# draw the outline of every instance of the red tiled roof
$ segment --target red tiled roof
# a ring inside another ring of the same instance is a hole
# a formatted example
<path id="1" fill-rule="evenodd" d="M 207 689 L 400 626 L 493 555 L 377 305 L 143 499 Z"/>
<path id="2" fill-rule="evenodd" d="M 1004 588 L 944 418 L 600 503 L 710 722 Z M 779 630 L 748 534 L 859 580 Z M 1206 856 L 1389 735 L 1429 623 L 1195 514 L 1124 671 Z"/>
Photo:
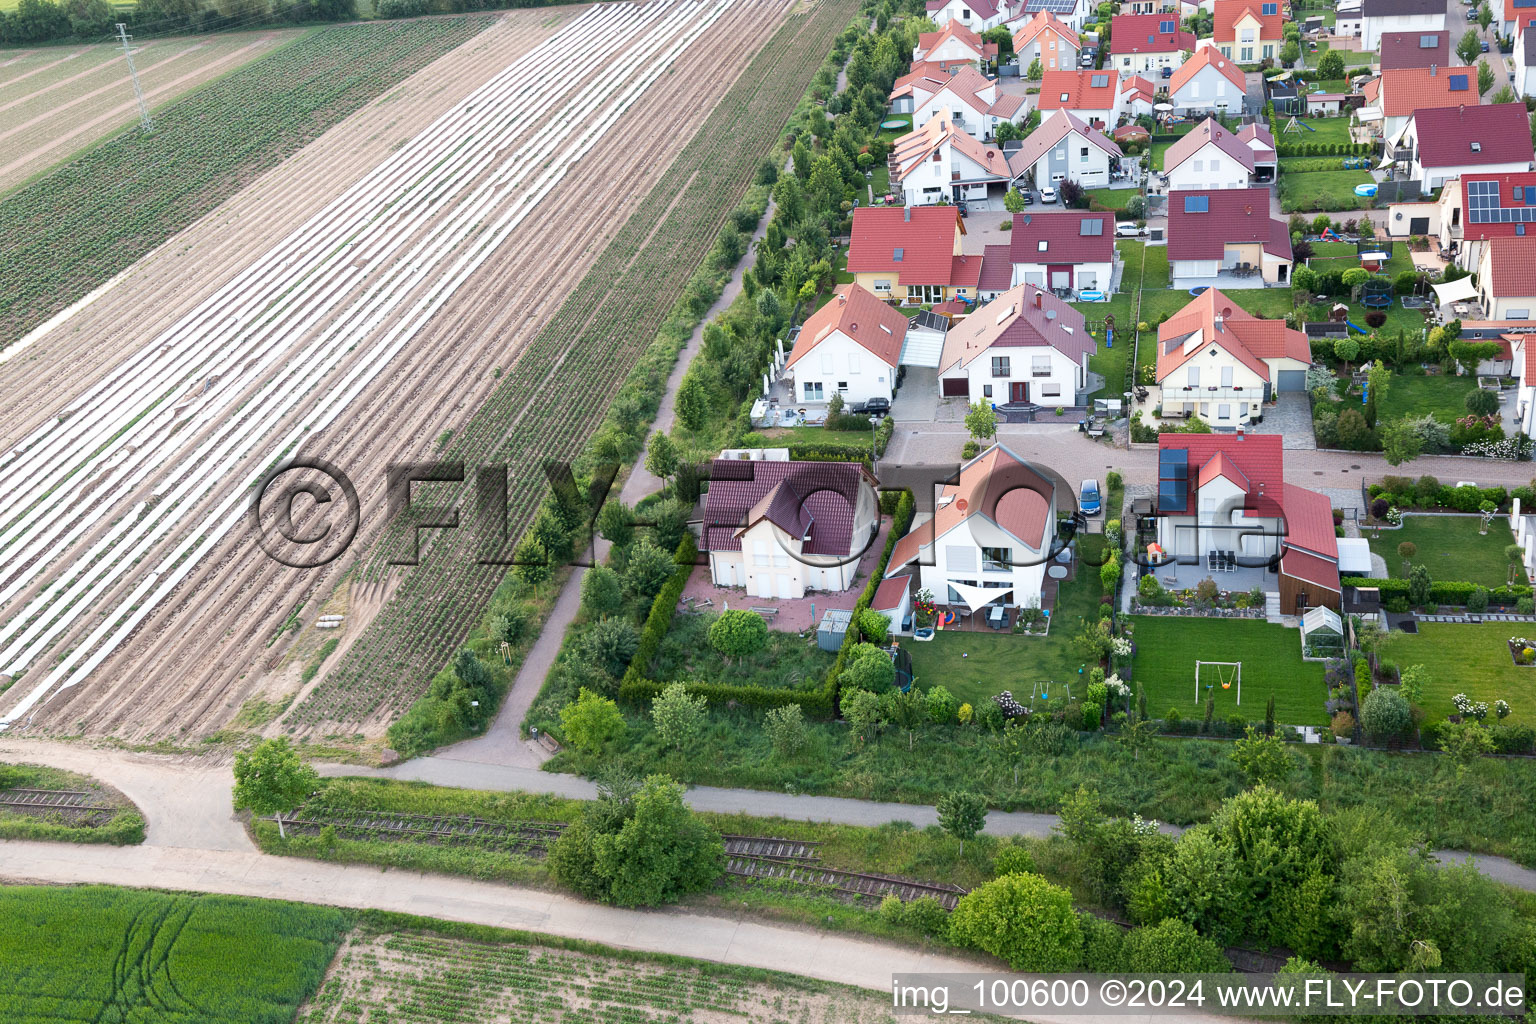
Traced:
<path id="1" fill-rule="evenodd" d="M 1114 110 L 1118 95 L 1118 74 L 1111 69 L 1097 70 L 1049 70 L 1043 74 L 1038 106 L 1042 112 L 1064 108 L 1070 110 Z M 1095 87 L 1091 84 L 1097 77 L 1106 81 L 1103 86 Z"/>
<path id="2" fill-rule="evenodd" d="M 1441 107 L 1453 107 L 1478 100 L 1475 69 L 1467 68 L 1450 69 L 1438 67 L 1432 70 L 1425 68 L 1400 68 L 1384 71 L 1379 77 L 1380 106 L 1384 115 L 1389 117 L 1410 116 L 1417 110 Z M 1453 90 L 1453 80 L 1462 88 Z"/>
<path id="3" fill-rule="evenodd" d="M 929 33 L 923 33 L 919 35 L 918 49 L 926 53 L 930 53 L 947 39 L 953 38 L 981 57 L 994 57 L 997 52 L 997 45 L 983 42 L 979 34 L 956 19 L 951 19 L 941 30 Z"/>
<path id="4" fill-rule="evenodd" d="M 1283 320 L 1260 319 L 1247 312 L 1218 290 L 1210 287 L 1158 327 L 1157 380 L 1162 382 L 1208 344 L 1215 344 L 1265 380 L 1272 378 L 1266 360 L 1287 358 L 1305 363 L 1311 362 L 1310 344 L 1304 332 L 1288 328 Z M 1198 330 L 1204 344 L 1185 350 L 1184 341 Z M 1222 316 L 1221 330 L 1216 330 L 1216 316 Z"/>
<path id="5" fill-rule="evenodd" d="M 1237 43 L 1236 25 L 1246 16 L 1250 16 L 1261 24 L 1257 39 L 1270 40 L 1279 40 L 1282 34 L 1282 16 L 1279 12 L 1278 1 L 1275 15 L 1265 15 L 1261 12 L 1264 0 L 1215 0 L 1213 37 L 1217 43 Z"/>
<path id="6" fill-rule="evenodd" d="M 982 291 L 992 291 L 1001 292 L 1006 290 L 1011 286 L 1012 268 L 1010 256 L 1010 247 L 1008 243 L 985 245 L 981 272 L 978 282 L 978 289 Z"/>
<path id="7" fill-rule="evenodd" d="M 1149 138 L 1150 134 L 1145 128 L 1135 124 L 1130 124 L 1114 129 L 1112 134 L 1115 139 L 1122 142 L 1136 140 L 1144 140 Z"/>
<path id="8" fill-rule="evenodd" d="M 1405 68 L 1425 68 L 1433 65 L 1445 69 L 1450 63 L 1450 32 L 1444 30 L 1437 32 L 1395 32 L 1381 33 L 1379 50 L 1379 63 L 1382 70 Z M 1438 42 L 1431 48 L 1425 48 L 1420 45 L 1421 38 L 1435 36 Z"/>
<path id="9" fill-rule="evenodd" d="M 994 146 L 981 143 L 965 131 L 955 126 L 946 112 L 933 116 L 918 130 L 899 137 L 894 141 L 891 155 L 897 165 L 896 180 L 903 181 L 916 170 L 927 163 L 935 152 L 946 146 L 963 154 L 990 176 L 990 180 L 1004 180 L 1010 177 L 1009 165 L 1001 150 Z M 989 180 L 978 176 L 961 174 L 955 181 L 976 181 Z M 953 163 L 952 168 L 958 173 L 959 165 Z"/>
<path id="10" fill-rule="evenodd" d="M 1282 555 L 1280 563 L 1280 570 L 1282 574 L 1336 593 L 1341 593 L 1341 586 L 1337 562 L 1315 556 L 1294 548 L 1286 548 Z"/>
<path id="11" fill-rule="evenodd" d="M 952 257 L 951 270 L 948 285 L 957 288 L 975 288 L 979 283 L 983 261 L 983 256 L 967 254 Z"/>
<path id="12" fill-rule="evenodd" d="M 929 95 L 935 94 L 947 84 L 951 76 L 936 62 L 914 62 L 909 73 L 897 79 L 890 95 L 891 99 L 921 91 Z"/>
<path id="13" fill-rule="evenodd" d="M 1482 240 L 1502 236 L 1516 237 L 1516 221 L 1487 221 L 1475 222 L 1468 216 L 1471 209 L 1468 192 L 1470 184 L 1480 182 L 1494 182 L 1497 187 L 1497 207 L 1502 208 L 1517 208 L 1536 205 L 1536 194 L 1530 203 L 1524 202 L 1525 188 L 1536 188 L 1536 172 L 1506 172 L 1502 173 L 1469 173 L 1460 176 L 1463 236 L 1466 241 Z M 1520 199 L 1515 196 L 1515 189 L 1520 189 Z"/>
<path id="14" fill-rule="evenodd" d="M 1536 296 L 1536 236 L 1502 236 L 1487 239 L 1488 251 L 1484 259 L 1488 262 L 1490 280 L 1486 282 L 1488 295 L 1497 298 L 1511 298 Z"/>
<path id="15" fill-rule="evenodd" d="M 706 494 L 702 536 L 706 551 L 741 550 L 741 532 L 764 517 L 796 538 L 810 532 L 802 552 L 815 555 L 847 556 L 854 546 L 853 526 L 861 485 L 874 479 L 857 463 L 781 462 L 717 459 L 712 462 L 709 489 Z"/>
<path id="16" fill-rule="evenodd" d="M 877 611 L 892 610 L 899 608 L 911 585 L 912 578 L 909 574 L 885 579 L 879 584 L 870 607 Z"/>
<path id="17" fill-rule="evenodd" d="M 1170 260 L 1205 260 L 1221 258 L 1226 244 L 1261 242 L 1265 252 L 1286 259 L 1292 258 L 1289 229 L 1285 221 L 1272 219 L 1269 214 L 1270 192 L 1267 188 L 1171 191 L 1168 200 L 1168 256 Z M 1185 212 L 1186 198 L 1207 196 L 1208 212 Z"/>
<path id="18" fill-rule="evenodd" d="M 1041 125 L 1025 139 L 1020 147 L 1008 156 L 1008 167 L 1013 177 L 1020 176 L 1036 163 L 1064 138 L 1074 132 L 1112 157 L 1122 156 L 1120 148 L 1097 129 L 1092 127 L 1068 110 L 1059 109 L 1052 112 Z"/>
<path id="19" fill-rule="evenodd" d="M 1075 31 L 1048 12 L 1039 12 L 1030 17 L 1029 21 L 1013 32 L 1013 48 L 1016 53 L 1021 50 L 1047 29 L 1052 29 L 1074 50 L 1080 50 L 1081 46 L 1079 37 Z"/>
<path id="20" fill-rule="evenodd" d="M 1179 29 L 1179 17 L 1174 14 L 1149 14 L 1119 14 L 1111 19 L 1109 52 L 1115 55 L 1182 52 L 1192 52 L 1195 48 L 1196 36 Z M 1173 22 L 1174 31 L 1162 32 L 1159 27 L 1166 22 Z"/>
<path id="21" fill-rule="evenodd" d="M 1202 123 L 1170 145 L 1164 156 L 1164 172 L 1174 169 L 1208 144 L 1213 144 L 1224 153 L 1236 160 L 1250 173 L 1255 169 L 1253 152 L 1248 145 L 1214 119 L 1208 117 Z"/>
<path id="22" fill-rule="evenodd" d="M 848 273 L 897 272 L 902 284 L 949 284 L 953 272 L 957 224 L 962 234 L 965 228 L 954 206 L 926 206 L 922 207 L 859 207 L 854 212 L 847 266 Z"/>
<path id="23" fill-rule="evenodd" d="M 1241 91 L 1247 87 L 1244 74 L 1236 64 L 1221 55 L 1220 51 L 1208 45 L 1196 51 L 1193 57 L 1176 70 L 1169 81 L 1168 90 L 1170 96 L 1177 94 L 1199 71 L 1208 66 L 1215 68 Z"/>
<path id="24" fill-rule="evenodd" d="M 988 20 L 997 14 L 1000 8 L 998 3 L 993 0 L 967 0 L 967 6 L 984 20 Z M 949 0 L 926 0 L 926 10 L 930 13 L 936 13 L 948 4 Z"/>
<path id="25" fill-rule="evenodd" d="M 1299 548 L 1316 555 L 1336 560 L 1338 554 L 1331 502 L 1326 496 L 1316 491 L 1287 483 L 1283 490 L 1283 502 L 1286 521 L 1286 544 L 1294 548 Z"/>
<path id="26" fill-rule="evenodd" d="M 1034 551 L 1043 551 L 1052 536 L 1054 485 L 1048 476 L 1039 472 L 1001 445 L 994 445 L 961 467 L 957 484 L 946 484 L 938 490 L 935 516 L 918 526 L 894 545 L 888 568 L 895 569 L 912 562 L 927 547 L 973 516 L 982 515 Z"/>
<path id="27" fill-rule="evenodd" d="M 1122 96 L 1128 97 L 1127 102 L 1133 102 L 1139 99 L 1149 103 L 1154 100 L 1156 89 L 1152 82 L 1142 76 L 1136 75 L 1124 80 L 1121 84 L 1120 89 Z M 1117 128 L 1115 137 L 1119 137 Z"/>
<path id="28" fill-rule="evenodd" d="M 1490 164 L 1531 163 L 1533 156 L 1530 121 L 1523 103 L 1463 106 L 1420 110 L 1414 113 L 1420 161 L 1424 166 L 1439 167 L 1475 166 Z M 1474 143 L 1481 147 L 1475 152 L 1471 149 Z"/>
<path id="29" fill-rule="evenodd" d="M 1083 356 L 1097 353 L 1097 342 L 1087 330 L 1084 316 L 1068 304 L 1035 285 L 1022 284 L 1007 290 L 972 314 L 952 324 L 945 337 L 938 367 L 941 373 L 960 365 L 968 365 L 997 347 L 1049 347 L 1061 352 L 1075 363 L 1080 363 Z"/>
<path id="30" fill-rule="evenodd" d="M 1256 155 L 1262 154 L 1267 150 L 1269 156 L 1273 157 L 1275 149 L 1275 142 L 1272 134 L 1265 128 L 1256 124 L 1250 124 L 1242 127 L 1236 137 L 1249 148 L 1250 152 Z"/>
<path id="31" fill-rule="evenodd" d="M 1281 514 L 1284 493 L 1282 436 L 1277 434 L 1200 434 L 1164 433 L 1159 435 L 1159 450 L 1184 449 L 1188 454 L 1190 497 L 1183 512 L 1161 514 L 1194 515 L 1198 505 L 1194 499 L 1202 478 L 1199 470 L 1219 455 L 1223 456 L 1223 466 L 1238 469 L 1248 480 L 1246 507 L 1256 515 L 1273 516 Z"/>
<path id="32" fill-rule="evenodd" d="M 1112 262 L 1114 257 L 1114 222 L 1112 214 L 1101 212 L 1071 211 L 1067 212 L 1037 213 L 1027 212 L 1015 215 L 1010 241 L 1010 259 L 1014 263 L 1080 264 Z M 1084 234 L 1086 222 L 1090 231 L 1093 221 L 1099 221 L 1098 233 Z"/>
<path id="33" fill-rule="evenodd" d="M 1251 484 L 1247 476 L 1233 459 L 1227 457 L 1225 453 L 1218 453 L 1201 467 L 1198 476 L 1198 485 L 1204 487 L 1217 477 L 1224 477 L 1234 484 L 1245 493 L 1249 490 Z"/>
<path id="34" fill-rule="evenodd" d="M 836 332 L 840 332 L 866 349 L 888 366 L 897 366 L 908 323 L 906 316 L 856 284 L 838 285 L 837 294 L 805 320 L 785 366 L 793 366 L 826 339 Z"/>

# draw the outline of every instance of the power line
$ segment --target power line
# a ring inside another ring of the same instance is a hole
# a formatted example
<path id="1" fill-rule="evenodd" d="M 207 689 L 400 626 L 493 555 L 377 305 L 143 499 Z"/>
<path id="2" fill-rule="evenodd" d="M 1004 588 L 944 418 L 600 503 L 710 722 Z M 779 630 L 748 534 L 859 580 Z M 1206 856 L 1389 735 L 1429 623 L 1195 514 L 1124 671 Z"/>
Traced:
<path id="1" fill-rule="evenodd" d="M 145 102 L 144 97 L 134 64 L 129 43 L 131 38 L 127 32 L 125 23 L 117 23 L 116 27 L 130 73 L 143 129 L 148 133 L 152 128 L 152 123 Z"/>

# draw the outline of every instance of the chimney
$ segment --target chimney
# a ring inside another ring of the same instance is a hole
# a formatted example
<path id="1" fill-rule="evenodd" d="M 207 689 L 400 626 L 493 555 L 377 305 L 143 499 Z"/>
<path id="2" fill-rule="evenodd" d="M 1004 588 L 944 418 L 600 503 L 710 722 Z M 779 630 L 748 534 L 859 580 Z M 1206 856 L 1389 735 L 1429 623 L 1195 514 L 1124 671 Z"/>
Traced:
<path id="1" fill-rule="evenodd" d="M 1240 423 L 1236 427 L 1236 437 L 1238 441 L 1243 441 L 1245 434 L 1245 425 Z"/>
<path id="2" fill-rule="evenodd" d="M 837 297 L 839 307 L 846 304 L 847 298 L 847 293 L 840 293 Z"/>
<path id="3" fill-rule="evenodd" d="M 911 207 L 907 205 L 904 209 L 904 222 L 910 222 Z"/>
<path id="4" fill-rule="evenodd" d="M 1437 73 L 1437 65 L 1432 64 L 1430 68 L 1430 73 L 1432 77 L 1435 77 Z"/>
<path id="5" fill-rule="evenodd" d="M 1042 308 L 1042 292 L 1038 291 L 1035 294 L 1035 302 L 1034 304 L 1037 309 Z"/>

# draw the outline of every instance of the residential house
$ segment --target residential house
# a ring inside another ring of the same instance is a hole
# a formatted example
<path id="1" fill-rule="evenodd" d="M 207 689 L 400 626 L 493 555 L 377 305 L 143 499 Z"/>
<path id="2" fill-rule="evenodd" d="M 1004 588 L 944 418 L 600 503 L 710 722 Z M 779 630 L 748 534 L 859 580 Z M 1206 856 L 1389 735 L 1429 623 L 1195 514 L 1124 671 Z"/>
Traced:
<path id="1" fill-rule="evenodd" d="M 1403 68 L 1384 71 L 1361 88 L 1366 102 L 1362 110 L 1362 120 L 1379 120 L 1384 138 L 1395 138 L 1417 110 L 1475 104 L 1479 101 L 1475 69 L 1432 66 L 1428 68 Z"/>
<path id="2" fill-rule="evenodd" d="M 1499 23 L 1498 34 L 1515 39 L 1518 44 L 1518 25 L 1525 16 L 1536 12 L 1536 0 L 1502 0 L 1503 11 L 1498 10 L 1500 5 L 1497 1 L 1492 5 Z"/>
<path id="3" fill-rule="evenodd" d="M 1207 571 L 1213 579 L 1224 578 L 1222 565 L 1234 563 L 1243 573 L 1244 590 L 1257 569 L 1264 592 L 1278 595 L 1278 613 L 1296 616 L 1317 605 L 1339 610 L 1342 596 L 1331 502 L 1324 494 L 1284 482 L 1283 438 L 1279 434 L 1159 434 L 1159 472 L 1156 512 L 1158 542 L 1171 563 L 1194 566 L 1193 577 Z"/>
<path id="4" fill-rule="evenodd" d="M 952 124 L 946 114 L 938 114 L 916 131 L 897 138 L 888 159 L 892 190 L 900 190 L 908 207 L 987 197 L 989 184 L 1005 184 L 1011 177 L 1007 160 L 997 147 L 979 142 Z"/>
<path id="5" fill-rule="evenodd" d="M 1478 269 L 1477 289 L 1485 317 L 1491 320 L 1530 320 L 1536 305 L 1536 234 L 1489 238 L 1484 246 Z"/>
<path id="6" fill-rule="evenodd" d="M 1008 242 L 984 246 L 982 267 L 978 285 L 978 297 L 981 302 L 990 302 L 1012 287 L 1013 268 L 1011 261 L 1011 247 Z"/>
<path id="7" fill-rule="evenodd" d="M 1198 415 L 1216 429 L 1231 429 L 1262 417 L 1264 404 L 1280 392 L 1305 392 L 1305 374 L 1311 360 L 1310 341 L 1304 332 L 1288 328 L 1283 320 L 1261 319 L 1249 314 L 1216 288 L 1208 288 L 1157 328 L 1156 376 L 1163 419 Z"/>
<path id="8" fill-rule="evenodd" d="M 1097 343 L 1088 331 L 1082 313 L 1034 284 L 1014 286 L 953 325 L 947 333 L 938 369 L 941 395 L 992 404 L 1021 403 L 1059 407 L 1076 406 L 1078 393 L 1086 393 L 1089 358 L 1097 351 Z"/>
<path id="9" fill-rule="evenodd" d="M 913 86 L 913 125 L 924 125 L 935 116 L 946 115 L 952 123 L 979 141 L 986 142 L 992 139 L 997 125 L 1005 120 L 1016 124 L 1025 118 L 1024 97 L 1017 94 L 999 94 L 996 81 L 989 80 L 972 67 L 963 67 L 929 95 L 917 85 Z"/>
<path id="10" fill-rule="evenodd" d="M 869 606 L 877 613 L 886 615 L 890 623 L 890 630 L 894 633 L 905 633 L 910 631 L 910 623 L 913 613 L 913 599 L 914 595 L 913 576 L 909 574 L 882 579 Z"/>
<path id="11" fill-rule="evenodd" d="M 1164 173 L 1170 190 L 1215 189 L 1246 189 L 1252 184 L 1255 169 L 1254 152 L 1247 144 L 1213 118 L 1206 118 L 1200 125 L 1174 142 L 1164 154 Z"/>
<path id="12" fill-rule="evenodd" d="M 1043 119 L 1056 110 L 1067 110 L 1075 114 L 1079 119 L 1103 130 L 1114 127 L 1119 118 L 1121 98 L 1117 73 L 1111 70 L 1084 69 L 1077 71 L 1060 70 L 1044 74 L 1038 99 L 1038 106 Z"/>
<path id="13" fill-rule="evenodd" d="M 1396 136 L 1388 136 L 1389 151 L 1397 161 L 1407 164 L 1409 179 L 1419 181 L 1425 192 L 1442 187 L 1449 180 L 1471 174 L 1527 171 L 1532 169 L 1533 151 L 1529 118 L 1522 102 L 1502 104 L 1417 110 Z"/>
<path id="14" fill-rule="evenodd" d="M 857 284 L 839 284 L 833 297 L 803 322 L 784 367 L 792 377 L 796 403 L 825 403 L 838 393 L 850 407 L 875 398 L 891 399 L 909 320 L 904 315 Z"/>
<path id="15" fill-rule="evenodd" d="M 1170 101 L 1178 114 L 1197 114 L 1211 112 L 1234 114 L 1242 112 L 1246 101 L 1246 82 L 1244 74 L 1237 64 L 1221 55 L 1214 47 L 1201 47 L 1192 58 L 1175 71 L 1168 84 Z"/>
<path id="16" fill-rule="evenodd" d="M 935 64 L 919 62 L 913 64 L 910 71 L 896 80 L 889 98 L 892 112 L 896 114 L 911 114 L 918 102 L 927 100 L 945 88 L 952 75 Z"/>
<path id="17" fill-rule="evenodd" d="M 942 28 L 953 22 L 980 33 L 1001 25 L 1008 15 L 1006 4 L 998 0 L 926 0 L 927 16 Z"/>
<path id="18" fill-rule="evenodd" d="M 1137 75 L 1122 80 L 1120 87 L 1120 108 L 1122 113 L 1131 119 L 1152 115 L 1155 107 L 1156 87 L 1148 78 Z"/>
<path id="19" fill-rule="evenodd" d="M 1394 238 L 1403 239 L 1413 236 L 1425 237 L 1438 236 L 1441 231 L 1441 204 L 1434 202 L 1394 203 L 1388 207 L 1387 224 L 1387 235 Z M 1459 187 L 1453 185 L 1444 191 L 1459 193 Z"/>
<path id="20" fill-rule="evenodd" d="M 1451 42 L 1449 30 L 1427 32 L 1385 32 L 1381 37 L 1378 61 L 1378 69 L 1382 72 L 1398 69 L 1423 69 L 1432 67 L 1445 68 L 1452 66 Z"/>
<path id="21" fill-rule="evenodd" d="M 1270 191 L 1266 188 L 1187 191 L 1170 192 L 1168 202 L 1168 250 L 1173 288 L 1214 283 L 1220 274 L 1222 287 L 1239 288 L 1288 283 L 1293 259 L 1289 229 L 1286 221 L 1270 218 Z"/>
<path id="22" fill-rule="evenodd" d="M 1196 48 L 1196 40 L 1193 34 L 1183 31 L 1177 14 L 1169 12 L 1150 14 L 1119 14 L 1112 18 L 1106 67 L 1111 66 L 1121 74 L 1131 75 L 1177 67 Z"/>
<path id="23" fill-rule="evenodd" d="M 1277 153 L 1273 134 L 1261 124 L 1251 123 L 1243 126 L 1237 134 L 1238 139 L 1248 146 L 1254 161 L 1254 180 L 1260 182 L 1272 181 L 1276 177 L 1278 164 Z"/>
<path id="24" fill-rule="evenodd" d="M 1093 0 L 1024 0 L 1020 14 L 1033 15 L 1039 13 L 1050 13 L 1077 32 L 1081 33 L 1088 21 L 1097 18 L 1097 3 Z"/>
<path id="25" fill-rule="evenodd" d="M 1031 16 L 1013 31 L 1013 48 L 1018 58 L 1021 71 L 1027 71 L 1033 61 L 1038 60 L 1043 71 L 1077 68 L 1081 46 L 1080 38 L 1075 31 L 1048 12 L 1041 12 Z"/>
<path id="26" fill-rule="evenodd" d="M 951 20 L 938 31 L 921 34 L 913 53 L 913 61 L 934 64 L 947 73 L 965 66 L 978 67 L 994 61 L 998 54 L 998 44 L 984 42 L 976 31 L 957 20 Z"/>
<path id="27" fill-rule="evenodd" d="M 1366 51 L 1377 51 L 1383 34 L 1390 32 L 1438 32 L 1446 29 L 1447 3 L 1443 0 L 1362 0 L 1361 50 Z"/>
<path id="28" fill-rule="evenodd" d="M 1454 251 L 1456 265 L 1474 273 L 1481 263 L 1484 243 L 1489 239 L 1501 237 L 1523 237 L 1526 233 L 1536 234 L 1536 173 L 1517 172 L 1500 174 L 1468 173 L 1444 188 L 1439 205 L 1439 223 L 1436 231 L 1442 248 Z M 1416 230 L 1419 225 L 1410 223 L 1408 234 L 1428 234 L 1430 230 Z"/>
<path id="29" fill-rule="evenodd" d="M 786 600 L 802 599 L 808 591 L 840 592 L 856 584 L 858 560 L 879 531 L 879 506 L 876 480 L 858 463 L 788 461 L 787 450 L 764 450 L 764 454 L 783 458 L 719 458 L 712 461 L 700 538 L 701 551 L 709 556 L 712 583 L 718 586 L 743 588 L 752 597 Z"/>
<path id="30" fill-rule="evenodd" d="M 995 622 L 1003 617 L 1005 608 L 1040 607 L 1047 563 L 1060 548 L 1056 531 L 1057 494 L 1054 479 L 1049 470 L 1039 470 L 1002 445 L 994 445 L 962 465 L 955 480 L 936 488 L 934 513 L 917 521 L 909 533 L 894 545 L 887 570 L 895 573 L 915 564 L 922 588 L 932 592 L 935 602 L 961 613 L 983 611 Z"/>
<path id="31" fill-rule="evenodd" d="M 1242 64 L 1255 64 L 1267 59 L 1277 60 L 1283 44 L 1281 0 L 1215 0 L 1213 42 L 1223 56 Z"/>
<path id="32" fill-rule="evenodd" d="M 1114 222 L 1111 213 L 1071 211 L 1067 212 L 1025 212 L 1014 217 L 1014 226 L 1010 233 L 1010 261 L 1013 267 L 1012 285 L 1031 284 L 1062 294 L 1096 291 L 1111 295 L 1114 290 Z"/>
<path id="33" fill-rule="evenodd" d="M 1070 111 L 1057 109 L 1008 156 L 1008 171 L 1013 181 L 1032 181 L 1035 187 L 1057 187 L 1069 179 L 1086 189 L 1107 187 L 1110 183 L 1111 163 L 1123 155 L 1120 147 L 1097 129 L 1090 127 Z"/>
<path id="34" fill-rule="evenodd" d="M 1335 25 L 1331 34 L 1350 37 L 1358 37 L 1362 35 L 1364 22 L 1362 9 L 1364 0 L 1338 0 L 1335 10 Z"/>
<path id="35" fill-rule="evenodd" d="M 906 305 L 934 304 L 957 298 L 973 300 L 980 275 L 982 258 L 961 253 L 965 225 L 955 206 L 923 206 L 915 207 L 855 208 L 846 268 L 858 285 L 883 300 L 895 300 Z"/>
<path id="36" fill-rule="evenodd" d="M 1514 44 L 1513 60 L 1515 76 L 1513 84 L 1517 94 L 1523 97 L 1536 96 L 1536 31 L 1531 28 L 1531 20 L 1536 18 L 1536 11 L 1531 12 L 1521 12 L 1519 23 L 1520 30 Z"/>

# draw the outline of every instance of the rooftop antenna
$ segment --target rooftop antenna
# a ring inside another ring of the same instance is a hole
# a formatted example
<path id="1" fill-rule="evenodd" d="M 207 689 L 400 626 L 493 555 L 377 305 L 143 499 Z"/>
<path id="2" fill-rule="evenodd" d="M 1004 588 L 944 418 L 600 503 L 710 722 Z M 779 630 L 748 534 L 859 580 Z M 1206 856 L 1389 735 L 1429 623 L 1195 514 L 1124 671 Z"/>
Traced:
<path id="1" fill-rule="evenodd" d="M 117 23 L 116 27 L 130 73 L 142 126 L 145 132 L 152 131 L 152 123 L 145 102 L 144 97 L 133 60 L 130 46 L 131 36 L 126 32 L 126 23 Z"/>

